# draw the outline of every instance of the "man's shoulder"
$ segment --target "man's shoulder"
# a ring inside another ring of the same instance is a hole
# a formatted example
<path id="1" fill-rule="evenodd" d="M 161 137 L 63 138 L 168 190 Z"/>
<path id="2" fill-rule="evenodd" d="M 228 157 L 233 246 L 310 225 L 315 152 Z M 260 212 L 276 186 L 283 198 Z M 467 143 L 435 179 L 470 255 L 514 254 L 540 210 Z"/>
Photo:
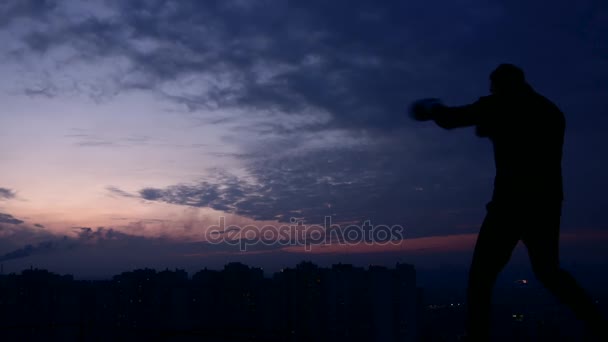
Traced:
<path id="1" fill-rule="evenodd" d="M 560 108 L 552 101 L 546 97 L 539 93 L 535 92 L 533 96 L 535 105 L 537 111 L 545 114 L 546 116 L 551 117 L 560 121 L 564 121 L 565 119 L 564 115 Z"/>
<path id="2" fill-rule="evenodd" d="M 494 112 L 498 107 L 499 109 L 500 101 L 495 95 L 488 95 L 486 96 L 482 96 L 477 99 L 472 105 L 476 110 L 477 112 L 486 114 L 489 112 Z"/>
<path id="3" fill-rule="evenodd" d="M 513 102 L 503 96 L 493 94 L 489 95 L 478 97 L 478 100 L 473 103 L 473 107 L 475 108 L 475 112 L 479 113 L 480 123 L 486 123 L 493 122 L 497 120 L 503 120 L 504 118 L 509 116 L 508 114 L 513 111 Z"/>
<path id="4" fill-rule="evenodd" d="M 535 95 L 541 105 L 545 106 L 548 109 L 555 110 L 553 111 L 561 112 L 561 111 L 557 105 L 552 101 L 543 95 L 539 93 L 535 93 Z"/>
<path id="5" fill-rule="evenodd" d="M 494 94 L 479 97 L 475 104 L 481 108 L 493 111 L 498 111 L 502 109 L 506 109 L 512 106 L 517 101 L 507 96 L 503 96 Z"/>
<path id="6" fill-rule="evenodd" d="M 478 103 L 485 104 L 497 102 L 498 100 L 497 96 L 495 95 L 485 95 L 487 96 L 482 96 L 475 102 Z"/>

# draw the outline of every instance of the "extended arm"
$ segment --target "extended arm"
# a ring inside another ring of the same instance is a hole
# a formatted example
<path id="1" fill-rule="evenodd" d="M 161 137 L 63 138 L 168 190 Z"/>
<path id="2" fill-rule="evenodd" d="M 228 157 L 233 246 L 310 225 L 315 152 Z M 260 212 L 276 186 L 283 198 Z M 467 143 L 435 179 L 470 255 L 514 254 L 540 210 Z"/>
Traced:
<path id="1" fill-rule="evenodd" d="M 491 110 L 491 106 L 494 101 L 489 97 L 482 97 L 477 101 L 469 105 L 451 107 L 443 105 L 438 99 L 427 99 L 418 101 L 413 104 L 411 111 L 415 120 L 423 121 L 434 120 L 441 128 L 449 129 L 463 127 L 475 126 L 479 127 L 482 122 L 482 118 Z"/>
<path id="2" fill-rule="evenodd" d="M 433 120 L 442 128 L 448 129 L 473 126 L 479 124 L 481 113 L 479 106 L 477 102 L 469 105 L 452 107 L 444 106 L 438 106 L 433 111 Z"/>

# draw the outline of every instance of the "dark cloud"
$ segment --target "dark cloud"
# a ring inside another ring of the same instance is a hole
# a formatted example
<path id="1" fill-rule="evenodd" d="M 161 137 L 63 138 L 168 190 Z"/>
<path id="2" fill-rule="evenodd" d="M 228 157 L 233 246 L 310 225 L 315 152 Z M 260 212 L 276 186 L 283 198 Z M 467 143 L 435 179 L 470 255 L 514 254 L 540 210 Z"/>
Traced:
<path id="1" fill-rule="evenodd" d="M 92 147 L 107 146 L 116 147 L 121 146 L 117 142 L 109 139 L 106 139 L 94 134 L 82 133 L 76 133 L 74 134 L 68 134 L 63 137 L 69 138 L 75 140 L 74 144 L 81 147 Z"/>
<path id="2" fill-rule="evenodd" d="M 427 0 L 383 2 L 335 0 L 287 1 L 123 1 L 104 1 L 115 13 L 111 16 L 61 17 L 59 7 L 43 1 L 7 2 L 0 18 L 58 16 L 43 29 L 35 27 L 21 36 L 31 54 L 71 45 L 77 53 L 69 59 L 96 64 L 113 63 L 115 57 L 129 62 L 119 75 L 112 74 L 112 88 L 93 87 L 110 95 L 133 89 L 152 91 L 200 115 L 205 122 L 229 123 L 237 128 L 227 140 L 241 144 L 246 153 L 232 155 L 243 161 L 251 179 L 228 176 L 187 184 L 141 189 L 137 195 L 146 200 L 217 209 L 257 219 L 280 219 L 298 216 L 315 223 L 325 215 L 334 215 L 345 221 L 373 218 L 381 221 L 410 223 L 422 215 L 437 217 L 472 206 L 480 208 L 489 196 L 492 169 L 490 148 L 463 133 L 448 133 L 406 124 L 404 110 L 412 99 L 430 95 L 445 98 L 448 103 L 471 101 L 487 92 L 487 75 L 499 62 L 512 62 L 523 66 L 532 84 L 564 108 L 569 120 L 568 140 L 576 143 L 565 157 L 565 174 L 579 186 L 581 180 L 600 185 L 584 192 L 576 187 L 565 196 L 589 210 L 588 202 L 593 202 L 598 214 L 591 221 L 598 223 L 604 196 L 606 163 L 596 157 L 591 168 L 580 168 L 590 161 L 587 152 L 604 134 L 596 128 L 608 122 L 605 114 L 608 71 L 605 61 L 608 10 L 605 1 L 499 2 Z M 354 149 L 342 138 L 327 139 L 336 130 L 347 130 L 348 135 L 367 134 Z M 215 109 L 239 109 L 236 119 Z M 124 197 L 136 196 L 111 187 L 109 192 Z M 56 88 L 52 82 L 38 90 L 43 95 Z M 443 224 L 461 224 L 448 215 Z M 250 144 L 255 139 L 265 140 L 259 144 Z M 317 141 L 317 147 L 302 148 Z M 468 223 L 474 219 L 458 216 Z M 98 146 L 102 140 L 87 143 Z"/>
<path id="3" fill-rule="evenodd" d="M 27 7 L 14 0 L 5 9 L 6 13 L 43 17 L 53 15 L 58 18 L 46 30 L 34 29 L 22 38 L 34 52 L 68 44 L 78 52 L 77 58 L 95 63 L 111 56 L 125 58 L 131 65 L 115 79 L 117 88 L 108 92 L 117 93 L 122 89 L 152 89 L 192 109 L 229 107 L 279 109 L 284 113 L 299 113 L 304 107 L 327 111 L 331 117 L 329 124 L 341 127 L 390 129 L 403 124 L 403 111 L 410 99 L 431 93 L 457 99 L 472 99 L 486 88 L 487 74 L 496 64 L 506 59 L 535 70 L 535 74 L 554 73 L 556 66 L 569 78 L 575 75 L 564 67 L 578 59 L 581 63 L 579 73 L 599 66 L 600 59 L 608 50 L 605 42 L 599 38 L 606 30 L 606 5 L 595 1 L 537 3 L 516 5 L 512 3 L 469 1 L 457 3 L 442 0 L 395 2 L 344 1 L 258 1 L 246 6 L 240 1 L 101 1 L 116 13 L 111 16 L 97 16 L 93 13 L 80 17 L 68 16 L 50 2 L 29 1 Z M 606 67 L 594 72 L 594 78 L 606 76 Z M 544 81 L 542 85 L 556 91 L 556 82 Z M 578 76 L 588 87 L 592 82 Z M 544 13 L 541 22 L 537 13 Z"/>
<path id="4" fill-rule="evenodd" d="M 122 88 L 155 89 L 170 99 L 184 104 L 191 108 L 217 108 L 226 107 L 278 109 L 285 113 L 298 113 L 307 108 L 314 108 L 331 113 L 331 124 L 343 127 L 390 128 L 403 122 L 404 97 L 414 98 L 426 89 L 432 90 L 437 68 L 443 68 L 465 57 L 466 46 L 479 38 L 469 32 L 491 28 L 499 6 L 471 2 L 458 5 L 442 2 L 443 11 L 435 11 L 419 2 L 392 2 L 379 4 L 362 1 L 310 1 L 295 4 L 290 1 L 258 1 L 246 7 L 237 1 L 199 1 L 107 2 L 118 14 L 108 18 L 89 16 L 82 20 L 67 17 L 45 30 L 34 30 L 24 36 L 24 42 L 36 52 L 68 44 L 78 50 L 78 58 L 93 61 L 110 56 L 126 57 L 132 65 L 116 82 Z M 450 20 L 451 30 L 436 28 L 437 23 Z M 201 87 L 200 91 L 187 91 L 191 85 Z M 463 46 L 455 45 L 452 41 L 459 41 Z"/>
<path id="5" fill-rule="evenodd" d="M 50 265 L 54 268 L 66 266 L 74 272 L 74 268 L 79 269 L 77 273 L 99 276 L 99 270 L 111 268 L 114 272 L 132 268 L 134 263 L 142 266 L 161 265 L 184 266 L 189 264 L 194 267 L 200 267 L 201 259 L 205 260 L 205 265 L 215 264 L 222 265 L 231 254 L 238 257 L 239 251 L 237 246 L 233 244 L 211 244 L 203 241 L 193 242 L 161 237 L 147 237 L 130 234 L 113 228 L 105 227 L 72 227 L 73 233 L 67 236 L 57 236 L 44 231 L 25 228 L 16 233 L 21 237 L 27 235 L 29 242 L 21 244 L 17 247 L 12 246 L 22 240 L 12 236 L 13 243 L 9 245 L 5 244 L 7 239 L 0 240 L 0 248 L 10 251 L 0 255 L 0 262 L 11 261 L 10 267 L 19 267 L 28 264 L 17 259 L 31 258 L 27 262 L 36 262 L 36 265 Z M 254 246 L 250 246 L 252 251 L 262 251 L 279 250 L 282 246 L 258 244 Z"/>
<path id="6" fill-rule="evenodd" d="M 81 130 L 76 133 L 72 133 L 64 135 L 65 138 L 68 138 L 74 141 L 74 145 L 82 147 L 102 147 L 104 146 L 114 148 L 139 146 L 149 144 L 153 137 L 137 135 L 117 138 L 109 138 L 102 135 L 91 133 L 84 133 L 89 130 Z M 165 146 L 162 144 L 157 144 L 157 146 Z"/>
<path id="7" fill-rule="evenodd" d="M 42 87 L 28 87 L 24 89 L 24 91 L 25 95 L 33 97 L 37 97 L 41 96 L 49 98 L 52 98 L 58 95 L 60 90 L 57 87 L 50 85 Z"/>
<path id="8" fill-rule="evenodd" d="M 159 189 L 151 188 L 145 188 L 140 191 L 141 198 L 152 201 L 157 200 L 163 197 L 165 192 Z"/>
<path id="9" fill-rule="evenodd" d="M 87 147 L 107 146 L 113 146 L 114 144 L 113 142 L 109 141 L 89 141 L 85 142 L 81 142 L 77 144 L 78 146 Z"/>
<path id="10" fill-rule="evenodd" d="M 6 223 L 10 224 L 17 225 L 24 223 L 24 221 L 17 219 L 11 215 L 10 214 L 0 213 L 0 223 Z"/>
<path id="11" fill-rule="evenodd" d="M 30 225 L 21 220 L 16 219 L 12 216 L 7 214 L 0 214 L 0 246 L 0 250 L 4 251 L 4 255 L 0 254 L 0 260 L 4 261 L 14 259 L 22 258 L 35 253 L 52 250 L 59 241 L 59 238 L 45 229 L 41 229 L 36 225 Z"/>
<path id="12" fill-rule="evenodd" d="M 213 109 L 229 107 L 247 109 L 279 110 L 284 114 L 297 114 L 308 108 L 329 113 L 330 121 L 310 124 L 310 128 L 331 126 L 364 129 L 390 129 L 404 125 L 403 110 L 411 99 L 432 94 L 462 100 L 472 100 L 486 89 L 487 74 L 498 63 L 509 59 L 535 71 L 532 75 L 553 75 L 557 67 L 569 79 L 575 77 L 574 70 L 566 70 L 566 65 L 579 64 L 579 73 L 593 70 L 594 79 L 605 79 L 608 70 L 599 62 L 608 50 L 605 42 L 599 38 L 606 30 L 606 5 L 593 1 L 569 2 L 565 1 L 520 5 L 495 1 L 481 2 L 472 0 L 456 3 L 442 0 L 395 2 L 343 1 L 257 1 L 247 6 L 240 1 L 101 1 L 114 15 L 96 15 L 91 10 L 82 16 L 66 15 L 63 7 L 48 1 L 13 1 L 3 7 L 4 18 L 28 15 L 33 18 L 55 17 L 44 29 L 35 27 L 23 35 L 24 42 L 32 51 L 42 51 L 61 46 L 71 46 L 78 54 L 67 60 L 82 60 L 97 64 L 109 57 L 119 57 L 129 62 L 127 68 L 114 78 L 114 89 L 105 89 L 114 95 L 124 89 L 151 89 L 191 109 Z M 598 82 L 578 76 L 576 86 L 557 88 L 551 77 L 536 77 L 543 86 L 556 93 L 589 87 Z M 271 131 L 286 127 L 282 120 L 271 123 Z M 37 91 L 47 95 L 47 87 Z M 537 13 L 543 13 L 541 22 Z"/>
<path id="13" fill-rule="evenodd" d="M 449 147 L 444 157 L 439 159 L 431 156 L 424 157 L 424 150 L 432 147 L 414 149 L 408 144 L 384 144 L 380 146 L 363 146 L 337 149 L 331 148 L 301 152 L 293 151 L 279 155 L 280 147 L 266 148 L 269 157 L 257 157 L 247 162 L 247 172 L 254 180 L 244 179 L 218 171 L 214 176 L 195 184 L 180 184 L 161 189 L 147 188 L 140 191 L 140 196 L 146 200 L 198 207 L 207 207 L 259 220 L 276 220 L 287 223 L 292 218 L 300 219 L 308 223 L 323 223 L 325 216 L 331 216 L 334 223 L 359 222 L 371 219 L 374 224 L 399 224 L 408 226 L 419 223 L 423 218 L 435 221 L 444 232 L 458 223 L 448 221 L 455 217 L 446 217 L 444 221 L 439 218 L 443 212 L 455 211 L 455 203 L 462 208 L 479 207 L 480 211 L 471 214 L 479 214 L 484 203 L 480 199 L 491 192 L 492 169 L 489 157 L 470 164 L 457 163 L 459 155 L 451 156 Z M 432 227 L 436 230 L 424 231 L 426 235 L 437 234 L 439 227 Z M 454 163 L 449 168 L 442 165 L 445 161 Z M 414 166 L 410 164 L 412 159 L 420 161 Z M 398 157 L 409 155 L 415 158 Z M 465 220 L 471 217 L 460 217 Z"/>
<path id="14" fill-rule="evenodd" d="M 112 240 L 120 239 L 137 238 L 129 234 L 115 230 L 111 228 L 99 227 L 95 229 L 88 227 L 76 227 L 77 235 L 76 240 L 83 242 L 97 241 Z"/>
<path id="15" fill-rule="evenodd" d="M 15 198 L 16 195 L 14 191 L 10 189 L 4 188 L 0 188 L 0 200 L 5 199 L 11 199 Z"/>
<path id="16" fill-rule="evenodd" d="M 139 240 L 146 240 L 146 238 L 132 235 L 117 231 L 111 228 L 98 227 L 97 229 L 86 227 L 73 227 L 76 235 L 72 237 L 65 236 L 61 237 L 57 237 L 47 233 L 42 235 L 47 239 L 35 244 L 28 244 L 5 254 L 0 257 L 0 261 L 5 261 L 29 257 L 35 255 L 46 254 L 68 250 L 72 250 L 78 248 L 86 246 L 96 246 L 113 242 L 118 242 L 123 245 Z"/>
<path id="17" fill-rule="evenodd" d="M 0 28 L 12 22 L 21 18 L 35 18 L 43 20 L 48 16 L 48 14 L 54 10 L 56 6 L 56 1 L 52 0 L 20 0 L 16 1 L 12 0 L 13 1 L 3 1 L 0 5 Z"/>
<path id="18" fill-rule="evenodd" d="M 123 197 L 137 197 L 137 196 L 123 190 L 119 188 L 113 186 L 110 186 L 106 187 L 106 189 L 111 195 Z"/>
<path id="19" fill-rule="evenodd" d="M 50 241 L 46 241 L 35 245 L 27 245 L 21 248 L 17 249 L 13 251 L 0 256 L 0 262 L 16 259 L 24 258 L 30 256 L 34 254 L 42 254 L 47 253 L 53 251 L 56 247 L 54 242 Z"/>

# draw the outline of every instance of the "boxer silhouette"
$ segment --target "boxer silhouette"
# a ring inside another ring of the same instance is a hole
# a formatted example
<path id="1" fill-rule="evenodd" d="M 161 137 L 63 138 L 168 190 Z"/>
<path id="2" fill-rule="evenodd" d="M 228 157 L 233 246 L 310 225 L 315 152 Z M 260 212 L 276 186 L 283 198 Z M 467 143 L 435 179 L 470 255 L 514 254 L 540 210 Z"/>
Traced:
<path id="1" fill-rule="evenodd" d="M 469 273 L 469 283 L 467 293 L 467 336 L 471 341 L 489 341 L 491 301 L 493 287 L 500 272 L 508 262 L 518 241 L 522 241 L 527 248 L 531 264 L 537 279 L 563 303 L 572 309 L 575 315 L 586 323 L 589 329 L 595 334 L 605 336 L 604 319 L 590 297 L 568 272 L 559 267 L 559 234 L 563 196 L 561 167 L 565 125 L 564 115 L 557 106 L 534 90 L 526 81 L 523 70 L 511 64 L 501 64 L 490 74 L 491 95 L 482 97 L 472 104 L 453 107 L 445 106 L 437 99 L 426 99 L 414 102 L 410 111 L 414 119 L 420 121 L 434 121 L 441 127 L 447 129 L 475 126 L 477 136 L 489 138 L 493 145 L 496 173 L 492 198 L 487 205 L 487 213 L 479 232 Z"/>

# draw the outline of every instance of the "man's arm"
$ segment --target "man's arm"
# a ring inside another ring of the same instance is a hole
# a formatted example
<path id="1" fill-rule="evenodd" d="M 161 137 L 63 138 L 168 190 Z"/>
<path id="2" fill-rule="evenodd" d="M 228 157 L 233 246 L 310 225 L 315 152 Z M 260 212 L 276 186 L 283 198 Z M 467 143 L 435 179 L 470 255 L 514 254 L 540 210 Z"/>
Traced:
<path id="1" fill-rule="evenodd" d="M 452 107 L 442 106 L 434 108 L 432 116 L 434 121 L 441 127 L 447 129 L 474 126 L 480 124 L 481 111 L 477 102 L 469 105 Z"/>
<path id="2" fill-rule="evenodd" d="M 462 127 L 477 126 L 479 136 L 487 136 L 480 131 L 480 128 L 483 132 L 483 118 L 488 117 L 487 114 L 492 111 L 494 100 L 491 96 L 486 96 L 471 104 L 460 106 L 456 106 L 452 107 L 443 105 L 438 99 L 426 99 L 415 102 L 412 107 L 412 113 L 415 120 L 423 121 L 434 120 L 441 128 L 449 129 Z"/>
<path id="3" fill-rule="evenodd" d="M 493 101 L 489 96 L 481 98 L 473 103 L 462 106 L 451 107 L 440 105 L 433 108 L 433 120 L 441 127 L 447 129 L 474 126 L 481 126 L 484 115 L 487 116 Z"/>

